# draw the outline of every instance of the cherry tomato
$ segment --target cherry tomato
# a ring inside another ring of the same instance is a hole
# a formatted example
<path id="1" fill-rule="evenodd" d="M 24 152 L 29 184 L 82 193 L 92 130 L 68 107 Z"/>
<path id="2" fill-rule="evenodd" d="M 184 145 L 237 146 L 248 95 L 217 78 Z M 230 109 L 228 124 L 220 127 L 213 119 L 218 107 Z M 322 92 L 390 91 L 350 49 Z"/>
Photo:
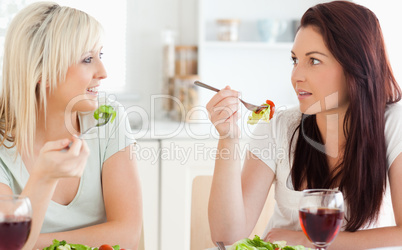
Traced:
<path id="1" fill-rule="evenodd" d="M 112 247 L 112 246 L 105 244 L 103 246 L 102 244 L 99 248 L 99 250 L 114 250 Z"/>
<path id="2" fill-rule="evenodd" d="M 275 104 L 270 100 L 266 100 L 266 102 L 269 106 L 270 104 L 270 115 L 269 119 L 272 119 L 273 116 L 275 111 Z"/>

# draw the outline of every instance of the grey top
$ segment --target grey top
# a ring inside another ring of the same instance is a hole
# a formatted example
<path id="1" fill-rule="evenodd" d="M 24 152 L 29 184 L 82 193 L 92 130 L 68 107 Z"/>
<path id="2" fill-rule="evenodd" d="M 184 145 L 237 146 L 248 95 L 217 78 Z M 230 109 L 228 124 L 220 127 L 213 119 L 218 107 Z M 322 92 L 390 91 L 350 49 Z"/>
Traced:
<path id="1" fill-rule="evenodd" d="M 70 204 L 64 206 L 51 200 L 46 214 L 42 228 L 41 233 L 46 233 L 64 231 L 85 227 L 101 223 L 106 221 L 106 216 L 102 190 L 102 167 L 104 162 L 111 156 L 117 152 L 136 142 L 133 136 L 127 115 L 122 105 L 115 101 L 108 104 L 114 107 L 117 113 L 115 120 L 109 123 L 104 126 L 90 131 L 90 134 L 83 136 L 89 146 L 90 152 L 86 167 L 80 180 L 78 192 Z M 21 193 L 29 178 L 29 174 L 19 154 L 16 155 L 16 148 L 7 149 L 6 147 L 0 147 L 0 182 L 5 184 L 11 187 L 13 193 L 17 194 Z M 85 131 L 89 127 L 94 126 L 97 122 L 93 117 L 93 112 L 88 113 L 80 113 L 79 118 L 81 131 Z"/>

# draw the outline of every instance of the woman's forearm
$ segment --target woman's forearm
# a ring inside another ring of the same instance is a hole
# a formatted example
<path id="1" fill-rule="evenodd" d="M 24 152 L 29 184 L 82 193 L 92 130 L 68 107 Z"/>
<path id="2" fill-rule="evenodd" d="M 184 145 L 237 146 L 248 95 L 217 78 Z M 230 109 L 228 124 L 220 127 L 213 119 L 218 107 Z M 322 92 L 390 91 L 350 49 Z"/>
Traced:
<path id="1" fill-rule="evenodd" d="M 247 237 L 245 228 L 246 220 L 242 194 L 241 179 L 241 162 L 239 150 L 235 150 L 239 143 L 239 139 L 227 138 L 229 139 L 221 139 L 218 144 L 218 150 L 215 163 L 215 167 L 209 203 L 209 222 L 213 241 L 222 241 L 226 243 L 231 243 L 237 239 Z"/>
<path id="2" fill-rule="evenodd" d="M 52 197 L 57 184 L 57 180 L 45 180 L 40 176 L 33 174 L 29 179 L 24 189 L 21 194 L 22 195 L 29 197 L 32 207 L 32 218 L 31 231 L 28 240 L 23 249 L 26 250 L 33 249 L 37 249 L 34 246 L 39 236 L 44 219 L 46 212 L 47 208 Z"/>
<path id="3" fill-rule="evenodd" d="M 104 244 L 114 245 L 118 245 L 122 248 L 129 249 L 137 249 L 140 240 L 142 227 L 142 222 L 141 218 L 138 222 L 120 221 L 111 221 L 96 225 L 80 229 L 63 232 L 41 234 L 36 244 L 34 249 L 42 249 L 52 244 L 52 239 L 64 240 L 68 243 L 81 244 L 87 245 L 91 247 L 98 247 Z"/>
<path id="4" fill-rule="evenodd" d="M 328 249 L 331 250 L 335 250 L 340 249 L 344 250 L 351 249 L 355 250 L 362 249 L 368 249 L 381 247 L 396 246 L 402 246 L 402 227 L 398 226 L 388 227 L 372 229 L 362 230 L 354 232 L 340 232 L 336 239 L 332 243 Z"/>

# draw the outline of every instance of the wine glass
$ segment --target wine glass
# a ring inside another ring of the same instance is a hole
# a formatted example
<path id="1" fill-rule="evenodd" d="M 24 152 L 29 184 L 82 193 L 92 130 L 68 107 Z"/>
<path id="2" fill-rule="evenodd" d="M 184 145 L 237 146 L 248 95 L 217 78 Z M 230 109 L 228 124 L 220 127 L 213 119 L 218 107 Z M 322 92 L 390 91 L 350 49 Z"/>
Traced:
<path id="1" fill-rule="evenodd" d="M 22 249 L 26 242 L 30 233 L 31 228 L 32 212 L 31 204 L 29 198 L 24 196 L 16 195 L 0 195 L 0 250 L 18 250 Z"/>
<path id="2" fill-rule="evenodd" d="M 325 250 L 335 238 L 339 232 L 341 227 L 344 215 L 344 201 L 342 193 L 338 190 L 322 189 L 307 189 L 302 192 L 303 194 L 299 204 L 299 217 L 301 226 L 304 233 L 317 249 Z"/>

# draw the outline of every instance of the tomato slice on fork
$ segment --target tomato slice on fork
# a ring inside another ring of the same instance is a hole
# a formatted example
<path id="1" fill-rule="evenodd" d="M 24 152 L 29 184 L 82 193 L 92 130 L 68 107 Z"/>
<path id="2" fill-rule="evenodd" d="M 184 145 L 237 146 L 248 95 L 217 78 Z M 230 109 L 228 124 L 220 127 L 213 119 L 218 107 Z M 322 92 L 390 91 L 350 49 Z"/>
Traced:
<path id="1" fill-rule="evenodd" d="M 270 100 L 266 100 L 266 102 L 269 106 L 270 104 L 270 115 L 269 119 L 272 119 L 273 116 L 275 111 L 275 104 Z"/>

